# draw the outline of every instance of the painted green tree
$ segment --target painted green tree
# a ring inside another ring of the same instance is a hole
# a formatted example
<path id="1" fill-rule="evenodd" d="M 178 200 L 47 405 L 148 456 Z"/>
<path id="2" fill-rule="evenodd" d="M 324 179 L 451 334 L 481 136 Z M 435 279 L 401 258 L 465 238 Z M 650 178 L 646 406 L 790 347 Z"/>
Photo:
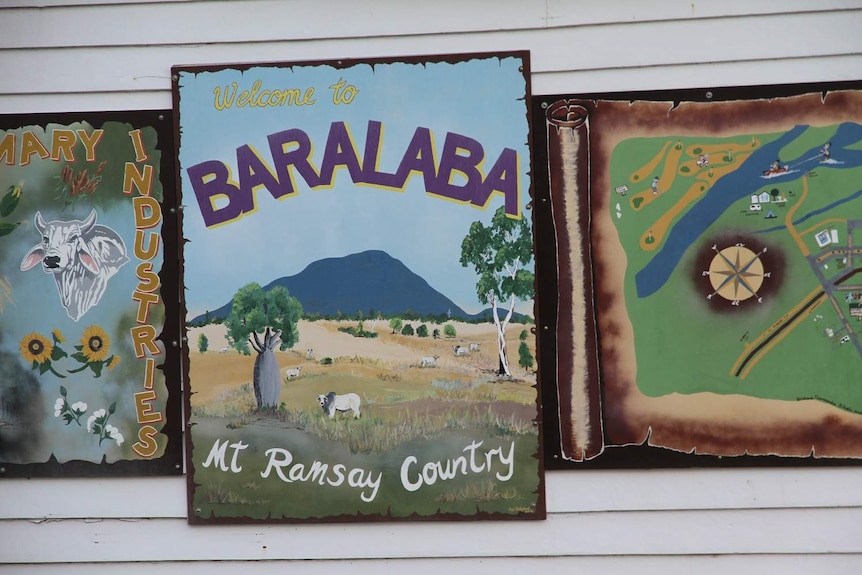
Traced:
<path id="1" fill-rule="evenodd" d="M 526 341 L 521 341 L 518 348 L 519 356 L 519 365 L 527 371 L 534 366 L 534 358 L 532 354 Z"/>
<path id="2" fill-rule="evenodd" d="M 205 353 L 208 349 L 209 342 L 207 337 L 204 333 L 200 333 L 198 339 L 198 348 L 201 353 Z"/>
<path id="3" fill-rule="evenodd" d="M 511 376 L 506 346 L 506 329 L 513 316 L 516 302 L 532 299 L 534 294 L 534 273 L 526 268 L 532 263 L 532 235 L 530 225 L 526 218 L 509 218 L 502 205 L 495 213 L 489 227 L 478 221 L 472 223 L 468 233 L 462 242 L 460 262 L 464 267 L 472 265 L 478 276 L 476 291 L 479 302 L 491 306 L 492 320 L 497 330 L 497 346 L 499 357 L 498 375 Z M 500 317 L 501 309 L 504 315 Z"/>
<path id="4" fill-rule="evenodd" d="M 303 312 L 300 302 L 289 294 L 288 290 L 279 285 L 266 292 L 258 283 L 249 283 L 238 290 L 232 300 L 232 309 L 225 321 L 228 341 L 233 348 L 242 353 L 245 348 L 247 352 L 249 337 L 254 333 L 263 333 L 267 327 L 280 332 L 280 350 L 283 351 L 293 346 L 299 340 L 298 322 Z"/>

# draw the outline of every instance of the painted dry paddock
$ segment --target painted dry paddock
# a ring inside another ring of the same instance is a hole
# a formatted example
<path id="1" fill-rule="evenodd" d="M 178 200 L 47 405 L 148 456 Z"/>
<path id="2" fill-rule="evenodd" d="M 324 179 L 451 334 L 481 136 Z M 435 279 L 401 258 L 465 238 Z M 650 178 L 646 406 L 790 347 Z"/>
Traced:
<path id="1" fill-rule="evenodd" d="M 457 337 L 436 339 L 392 334 L 386 320 L 364 321 L 364 329 L 378 333 L 377 338 L 360 338 L 338 331 L 339 327 L 356 326 L 356 321 L 301 321 L 299 327 L 300 337 L 293 349 L 275 353 L 282 371 L 288 367 L 302 366 L 301 376 L 283 384 L 280 401 L 289 409 L 317 409 L 316 396 L 332 390 L 339 393 L 357 392 L 365 402 L 384 403 L 415 400 L 424 397 L 452 397 L 470 395 L 465 390 L 476 392 L 481 383 L 496 381 L 497 360 L 494 325 L 450 322 L 456 329 Z M 233 399 L 241 403 L 230 410 L 235 414 L 239 409 L 254 406 L 249 386 L 254 362 L 254 356 L 245 356 L 233 350 L 222 354 L 218 350 L 226 344 L 225 327 L 220 324 L 190 329 L 189 341 L 196 341 L 199 333 L 206 334 L 214 351 L 203 353 L 191 349 L 190 375 L 193 407 L 210 412 Z M 519 333 L 531 327 L 515 323 L 507 330 L 509 358 L 514 381 L 498 382 L 497 387 L 519 403 L 530 404 L 535 403 L 535 374 L 518 366 Z M 454 345 L 468 346 L 476 342 L 481 348 L 464 357 L 456 357 L 452 350 Z M 422 356 L 439 356 L 434 367 L 421 367 Z M 320 364 L 325 357 L 333 359 L 332 365 Z M 314 349 L 313 359 L 307 359 L 307 348 Z M 251 399 L 241 400 L 243 388 Z M 535 356 L 535 347 L 529 337 L 531 353 Z M 430 330 L 444 327 L 427 323 Z M 417 328 L 420 322 L 411 322 Z"/>

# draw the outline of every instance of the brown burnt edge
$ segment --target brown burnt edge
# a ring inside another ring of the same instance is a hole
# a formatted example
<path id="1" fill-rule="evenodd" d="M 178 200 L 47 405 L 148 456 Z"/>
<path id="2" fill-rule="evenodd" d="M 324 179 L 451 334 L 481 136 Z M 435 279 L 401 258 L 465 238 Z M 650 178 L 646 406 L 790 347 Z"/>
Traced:
<path id="1" fill-rule="evenodd" d="M 157 338 L 163 342 L 165 350 L 164 362 L 156 367 L 164 373 L 168 396 L 165 408 L 165 422 L 159 433 L 168 439 L 164 452 L 160 457 L 151 459 L 120 460 L 109 464 L 104 458 L 98 463 L 77 460 L 61 463 L 52 454 L 47 462 L 20 464 L 2 461 L 0 478 L 63 477 L 158 476 L 181 475 L 183 471 L 181 398 L 180 345 L 180 303 L 173 297 L 165 297 L 172 288 L 181 295 L 179 261 L 169 257 L 174 253 L 181 253 L 178 212 L 177 189 L 171 176 L 174 172 L 174 138 L 170 135 L 172 110 L 132 110 L 128 111 L 101 111 L 0 115 L 0 129 L 4 130 L 52 124 L 68 125 L 83 121 L 98 129 L 107 122 L 118 122 L 128 124 L 137 129 L 150 127 L 157 132 L 157 148 L 161 154 L 158 179 L 162 186 L 163 196 L 161 204 L 162 216 L 161 238 L 163 243 L 163 262 L 159 275 L 161 283 L 160 292 L 165 310 L 165 318 L 162 331 Z"/>
<path id="2" fill-rule="evenodd" d="M 605 412 L 605 437 L 608 449 L 593 467 L 673 467 L 843 465 L 859 465 L 858 445 L 862 445 L 862 425 L 854 425 L 830 416 L 814 421 L 733 426 L 714 420 L 705 429 L 702 421 L 692 419 L 683 414 L 676 418 L 655 419 L 656 414 L 628 412 L 625 399 L 638 388 L 621 371 L 619 352 L 612 345 L 601 347 L 602 367 L 602 395 L 612 409 Z M 821 90 L 806 93 L 794 85 L 792 96 L 777 100 L 760 99 L 756 101 L 726 102 L 718 109 L 714 106 L 689 107 L 676 127 L 684 130 L 701 129 L 708 124 L 717 131 L 734 130 L 741 121 L 764 126 L 800 112 L 800 101 L 810 104 L 820 102 L 820 106 L 808 113 L 806 119 L 834 119 L 842 106 L 859 112 L 860 100 L 847 94 Z M 600 233 L 592 229 L 591 238 L 597 284 L 596 301 L 601 301 L 603 311 L 619 304 L 617 296 L 600 280 L 607 272 L 601 256 Z M 605 126 L 618 129 L 629 121 L 615 116 L 614 103 L 629 107 L 637 98 L 617 98 L 612 101 L 590 100 L 594 103 L 611 104 L 592 116 L 593 123 L 604 122 Z M 605 151 L 612 147 L 602 140 L 604 130 L 598 129 L 591 140 L 592 159 L 591 184 L 607 175 L 601 173 L 606 165 Z M 597 326 L 602 335 L 612 336 L 619 331 L 612 313 L 597 313 Z M 592 214 L 598 215 L 608 208 L 605 195 L 590 193 Z M 667 120 L 669 105 L 652 108 L 653 116 L 645 123 L 654 125 Z M 671 104 L 672 96 L 644 102 L 645 104 Z M 740 93 L 752 98 L 751 88 L 742 88 Z M 725 96 L 732 101 L 736 91 L 727 91 Z M 779 98 L 781 87 L 768 97 Z M 858 83 L 849 87 L 842 83 L 841 88 L 861 88 Z M 644 125 L 643 113 L 637 118 L 640 126 Z M 828 105 L 823 104 L 823 97 L 829 92 Z"/>
<path id="3" fill-rule="evenodd" d="M 178 318 L 182 318 L 182 339 L 184 343 L 181 354 L 183 394 L 183 421 L 188 422 L 189 432 L 184 434 L 187 496 L 187 520 L 190 525 L 281 524 L 319 523 L 324 524 L 352 522 L 467 521 L 497 520 L 506 521 L 545 520 L 547 513 L 545 487 L 543 438 L 545 426 L 542 421 L 542 388 L 550 386 L 537 374 L 538 399 L 536 404 L 537 416 L 535 420 L 538 429 L 539 447 L 534 456 L 538 461 L 539 481 L 535 508 L 532 512 L 514 515 L 482 512 L 467 516 L 453 513 L 438 513 L 434 515 L 412 515 L 395 517 L 387 514 L 351 515 L 299 518 L 203 517 L 197 515 L 194 506 L 194 491 L 200 485 L 194 482 L 194 445 L 191 435 L 191 390 L 189 378 L 189 348 L 187 339 L 185 289 L 184 283 L 180 288 L 180 305 Z M 175 162 L 175 186 L 178 221 L 177 250 L 179 277 L 184 278 L 184 261 L 182 247 L 186 241 L 182 236 L 182 205 L 181 170 L 178 156 L 181 138 L 179 111 L 180 96 L 177 73 L 184 71 L 195 73 L 228 69 L 246 70 L 260 66 L 282 67 L 328 65 L 341 69 L 360 64 L 423 63 L 445 62 L 454 63 L 483 58 L 518 58 L 522 61 L 521 71 L 525 80 L 525 99 L 529 140 L 533 137 L 531 114 L 531 80 L 529 50 L 489 53 L 451 54 L 397 58 L 349 59 L 311 61 L 229 64 L 172 67 L 173 136 L 174 147 L 171 160 Z M 533 223 L 535 228 L 537 213 L 535 195 L 535 178 L 530 192 L 533 197 Z M 539 244 L 534 237 L 534 251 L 538 251 Z M 536 344 L 538 348 L 540 334 L 536 333 Z M 533 307 L 538 312 L 538 301 Z"/>

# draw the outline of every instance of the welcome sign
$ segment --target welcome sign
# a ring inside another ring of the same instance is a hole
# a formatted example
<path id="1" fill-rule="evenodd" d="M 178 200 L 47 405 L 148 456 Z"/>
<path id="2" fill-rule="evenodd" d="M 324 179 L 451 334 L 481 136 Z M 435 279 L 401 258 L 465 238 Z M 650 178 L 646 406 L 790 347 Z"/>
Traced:
<path id="1" fill-rule="evenodd" d="M 529 169 L 529 65 L 526 52 L 408 59 L 174 68 L 178 150 L 184 217 L 188 358 L 188 440 L 189 514 L 190 522 L 309 521 L 544 518 L 544 496 L 538 423 L 534 291 L 535 280 Z"/>
<path id="2" fill-rule="evenodd" d="M 15 116 L 0 117 L 0 453 L 4 476 L 181 473 L 178 293 L 178 261 L 163 254 L 177 249 L 178 227 L 172 183 L 173 147 L 170 112 L 120 112 Z"/>

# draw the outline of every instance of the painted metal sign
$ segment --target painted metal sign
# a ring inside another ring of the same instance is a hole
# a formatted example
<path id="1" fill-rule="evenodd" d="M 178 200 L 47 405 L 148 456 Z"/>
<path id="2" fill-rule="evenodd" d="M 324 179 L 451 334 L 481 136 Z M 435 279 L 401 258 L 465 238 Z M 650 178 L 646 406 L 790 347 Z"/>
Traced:
<path id="1" fill-rule="evenodd" d="M 0 116 L 0 466 L 4 476 L 155 474 L 181 473 L 178 292 L 178 261 L 164 255 L 177 248 L 177 216 L 166 213 L 174 203 L 170 112 L 118 112 L 13 116 Z"/>
<path id="2" fill-rule="evenodd" d="M 188 433 L 189 519 L 193 523 L 544 518 L 534 323 L 534 269 L 529 168 L 528 58 L 526 52 L 408 59 L 173 68 L 184 223 L 188 342 Z"/>
<path id="3" fill-rule="evenodd" d="M 862 173 L 862 94 L 855 83 L 846 85 L 788 86 L 658 93 L 544 97 L 534 105 L 545 119 L 537 147 L 545 219 L 557 249 L 539 260 L 539 268 L 560 275 L 555 294 L 560 304 L 546 350 L 559 383 L 558 393 L 545 396 L 558 410 L 557 425 L 548 427 L 550 465 L 652 467 L 656 466 L 849 464 L 862 457 L 862 286 L 860 177 Z"/>

